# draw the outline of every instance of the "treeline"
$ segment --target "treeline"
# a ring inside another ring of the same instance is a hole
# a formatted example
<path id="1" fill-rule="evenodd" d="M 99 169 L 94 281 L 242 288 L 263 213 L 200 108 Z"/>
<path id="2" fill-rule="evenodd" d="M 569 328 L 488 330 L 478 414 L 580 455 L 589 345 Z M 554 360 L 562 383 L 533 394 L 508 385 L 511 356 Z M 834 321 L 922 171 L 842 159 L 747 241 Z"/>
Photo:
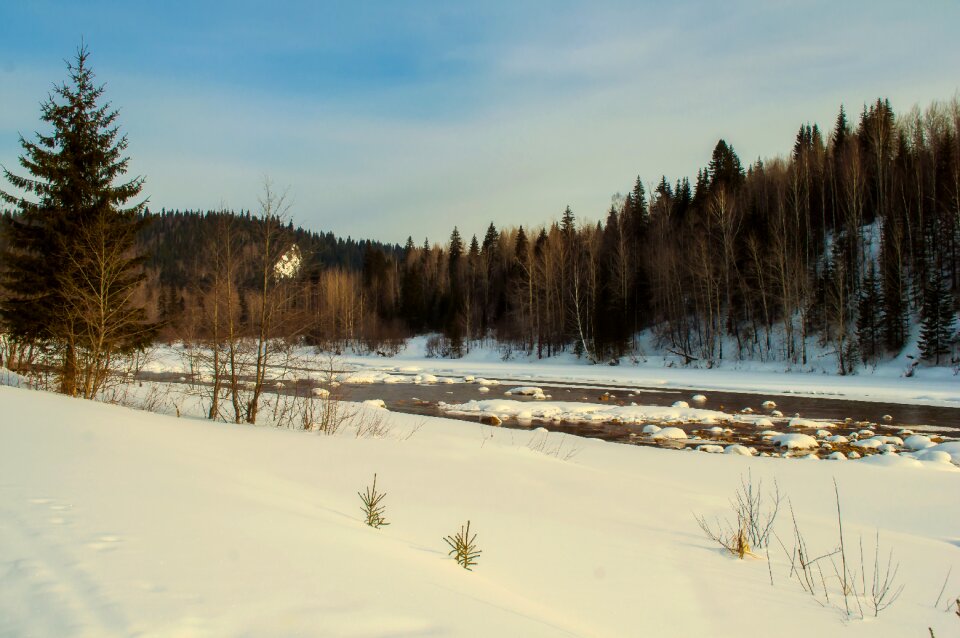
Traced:
<path id="1" fill-rule="evenodd" d="M 939 365 L 954 358 L 956 304 L 960 266 L 960 102 L 956 99 L 897 116 L 886 99 L 866 105 L 852 124 L 842 107 L 830 131 L 806 123 L 799 128 L 790 155 L 744 165 L 731 146 L 721 139 L 694 181 L 660 179 L 649 193 L 640 177 L 625 196 L 615 196 L 603 222 L 581 224 L 569 207 L 558 222 L 535 228 L 488 228 L 482 238 L 463 238 L 456 227 L 445 244 L 407 242 L 403 249 L 358 241 L 331 252 L 333 235 L 322 236 L 320 247 L 288 228 L 309 265 L 301 271 L 286 303 L 292 333 L 337 349 L 352 347 L 381 350 L 414 333 L 439 332 L 438 355 L 459 356 L 477 340 L 493 338 L 506 350 L 544 357 L 570 349 L 596 362 L 637 352 L 637 333 L 651 327 L 665 351 L 711 364 L 727 359 L 783 360 L 806 365 L 811 343 L 830 348 L 840 372 L 899 353 L 919 324 L 921 355 Z M 202 283 L 204 248 L 195 246 L 188 254 L 202 257 L 193 275 L 184 266 L 173 278 L 161 263 L 160 281 Z M 183 284 L 181 294 L 200 300 L 202 289 Z M 234 223 L 255 224 L 256 218 L 240 217 Z M 207 215 L 191 217 L 191 224 L 208 220 Z M 189 231 L 195 242 L 205 233 Z"/>
<path id="2" fill-rule="evenodd" d="M 811 344 L 829 347 L 841 372 L 897 354 L 919 330 L 922 355 L 940 365 L 955 358 L 955 319 L 960 263 L 960 101 L 955 99 L 896 116 L 889 102 L 880 99 L 864 108 L 852 124 L 842 109 L 829 131 L 807 123 L 799 128 L 790 155 L 744 165 L 731 145 L 721 140 L 694 180 L 662 178 L 649 188 L 639 176 L 625 196 L 616 195 L 602 222 L 582 223 L 568 207 L 559 221 L 534 228 L 497 228 L 491 223 L 482 237 L 464 238 L 455 227 L 445 244 L 409 240 L 403 247 L 309 231 L 282 220 L 282 244 L 297 251 L 297 275 L 287 282 L 274 336 L 298 338 L 334 349 L 394 351 L 405 337 L 430 331 L 444 335 L 434 344 L 438 355 L 459 356 L 478 340 L 493 339 L 506 351 L 546 357 L 568 349 L 599 363 L 638 352 L 637 334 L 651 327 L 663 351 L 710 364 L 731 359 L 783 360 L 806 365 Z M 164 339 L 199 337 L 208 327 L 214 256 L 228 223 L 234 247 L 237 329 L 251 331 L 257 320 L 249 306 L 261 287 L 259 267 L 242 265 L 259 253 L 261 215 L 248 212 L 145 211 L 138 239 L 147 276 L 141 299 Z"/>
<path id="3" fill-rule="evenodd" d="M 144 292 L 145 300 L 153 318 L 159 322 L 162 337 L 175 340 L 198 329 L 191 324 L 204 321 L 204 300 L 217 252 L 227 231 L 236 245 L 238 302 L 237 307 L 239 325 L 250 324 L 247 297 L 256 293 L 258 280 L 249 263 L 257 252 L 263 233 L 264 220 L 261 213 L 222 211 L 165 211 L 151 213 L 148 209 L 143 216 L 146 223 L 139 236 L 140 251 L 147 255 L 145 266 L 148 276 Z M 402 254 L 400 246 L 360 240 L 338 238 L 332 232 L 320 233 L 293 226 L 291 219 L 286 219 L 274 230 L 287 247 L 297 246 L 297 274 L 301 281 L 307 282 L 325 279 L 324 273 L 359 273 L 363 267 L 365 254 L 371 250 L 395 260 Z"/>

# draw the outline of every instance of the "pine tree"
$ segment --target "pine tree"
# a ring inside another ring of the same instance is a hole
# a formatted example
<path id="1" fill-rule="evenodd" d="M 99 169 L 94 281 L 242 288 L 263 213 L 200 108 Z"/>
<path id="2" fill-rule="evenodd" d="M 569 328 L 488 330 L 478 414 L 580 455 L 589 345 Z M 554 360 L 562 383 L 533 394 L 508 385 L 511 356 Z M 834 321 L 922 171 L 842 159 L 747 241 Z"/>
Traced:
<path id="1" fill-rule="evenodd" d="M 112 360 L 120 353 L 142 346 L 152 337 L 152 327 L 145 322 L 145 311 L 134 303 L 134 295 L 143 281 L 140 256 L 135 255 L 136 236 L 143 224 L 141 215 L 145 202 L 123 207 L 142 192 L 143 178 L 116 183 L 127 172 L 129 159 L 123 155 L 129 143 L 116 124 L 118 112 L 102 101 L 104 88 L 94 84 L 94 76 L 88 64 L 89 51 L 81 45 L 73 62 L 67 64 L 69 81 L 54 87 L 53 93 L 41 105 L 41 121 L 53 128 L 50 133 L 37 133 L 35 143 L 19 137 L 24 153 L 18 160 L 29 176 L 19 176 L 4 168 L 5 179 L 25 197 L 0 190 L 0 199 L 17 210 L 7 229 L 10 242 L 1 261 L 5 264 L 2 281 L 7 297 L 0 311 L 10 334 L 17 339 L 42 344 L 55 352 L 62 393 L 92 397 L 106 378 Z"/>

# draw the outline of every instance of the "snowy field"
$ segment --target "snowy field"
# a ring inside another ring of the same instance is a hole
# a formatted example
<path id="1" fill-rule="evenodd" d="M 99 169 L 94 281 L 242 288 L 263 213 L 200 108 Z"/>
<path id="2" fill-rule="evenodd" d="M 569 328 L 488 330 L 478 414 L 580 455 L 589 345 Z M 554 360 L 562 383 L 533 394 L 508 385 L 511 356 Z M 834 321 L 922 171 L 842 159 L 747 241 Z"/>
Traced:
<path id="1" fill-rule="evenodd" d="M 28 390 L 0 386 L 0 636 L 756 636 L 927 636 L 931 626 L 939 637 L 958 635 L 960 621 L 946 607 L 960 592 L 960 469 L 946 462 L 888 466 L 676 452 L 384 412 L 386 429 L 380 437 L 358 438 L 348 427 L 336 435 L 217 423 L 148 413 Z M 729 501 L 747 471 L 766 493 L 775 480 L 791 504 L 811 556 L 829 553 L 839 545 L 833 480 L 839 485 L 848 558 L 868 595 L 848 598 L 850 613 L 845 612 L 840 582 L 829 560 L 823 563 L 823 590 L 811 596 L 790 573 L 793 527 L 785 501 L 774 527 L 779 540 L 740 561 L 703 536 L 693 515 L 730 517 Z M 881 569 L 891 548 L 902 596 L 874 618 L 869 601 L 878 531 Z M 449 557 L 443 540 L 469 519 L 482 553 L 473 572 L 464 571 Z M 376 474 L 385 497 L 387 528 L 365 527 L 358 494 Z"/>

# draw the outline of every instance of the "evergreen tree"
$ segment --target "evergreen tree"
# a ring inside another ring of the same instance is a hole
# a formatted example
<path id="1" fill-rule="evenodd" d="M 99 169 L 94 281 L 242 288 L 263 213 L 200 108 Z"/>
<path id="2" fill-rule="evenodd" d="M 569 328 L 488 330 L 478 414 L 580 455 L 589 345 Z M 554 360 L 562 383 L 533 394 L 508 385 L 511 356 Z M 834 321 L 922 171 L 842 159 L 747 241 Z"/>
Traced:
<path id="1" fill-rule="evenodd" d="M 946 278 L 939 267 L 933 267 L 930 272 L 927 283 L 924 289 L 923 303 L 921 309 L 921 324 L 920 347 L 922 358 L 933 361 L 937 365 L 941 364 L 941 356 L 949 353 L 951 344 L 954 336 L 955 314 L 953 307 L 953 298 L 947 287 Z"/>
<path id="2" fill-rule="evenodd" d="M 857 334 L 860 353 L 864 363 L 869 363 L 877 359 L 882 352 L 881 344 L 882 340 L 881 310 L 882 306 L 880 287 L 875 267 L 872 262 L 863 279 L 858 300 Z"/>
<path id="3" fill-rule="evenodd" d="M 35 143 L 19 137 L 24 153 L 18 162 L 29 174 L 21 177 L 4 168 L 6 180 L 25 197 L 0 190 L 2 201 L 18 209 L 6 230 L 10 241 L 2 260 L 4 267 L 2 285 L 7 295 L 0 312 L 12 337 L 45 345 L 55 351 L 62 393 L 92 397 L 106 378 L 111 360 L 120 353 L 142 346 L 153 336 L 142 309 L 134 303 L 134 294 L 143 280 L 140 267 L 143 259 L 135 254 L 136 236 L 142 225 L 143 202 L 123 207 L 142 192 L 143 178 L 116 183 L 127 172 L 129 159 L 123 155 L 129 143 L 116 124 L 118 112 L 102 101 L 103 87 L 95 85 L 87 48 L 80 47 L 73 62 L 67 64 L 69 81 L 54 87 L 53 93 L 41 105 L 41 121 L 53 128 L 49 133 L 37 133 Z"/>
<path id="4" fill-rule="evenodd" d="M 448 268 L 449 288 L 446 316 L 446 331 L 451 341 L 451 352 L 454 357 L 462 356 L 463 338 L 462 316 L 464 289 L 462 278 L 464 246 L 458 228 L 454 227 L 451 237 L 447 264 Z"/>
<path id="5" fill-rule="evenodd" d="M 908 312 L 907 299 L 907 286 L 904 280 L 904 267 L 897 255 L 901 252 L 897 245 L 901 240 L 901 233 L 896 219 L 892 219 L 883 225 L 881 233 L 880 262 L 880 281 L 882 289 L 883 308 L 882 319 L 882 334 L 884 347 L 888 350 L 894 352 L 900 351 L 906 340 Z"/>
<path id="6" fill-rule="evenodd" d="M 708 170 L 710 182 L 710 188 L 715 190 L 723 185 L 735 189 L 745 181 L 745 175 L 741 163 L 732 146 L 728 145 L 725 140 L 720 139 L 714 149 Z"/>
<path id="7" fill-rule="evenodd" d="M 575 217 L 570 207 L 567 206 L 561 219 L 561 230 L 566 241 L 569 241 L 573 239 L 576 230 L 575 221 Z"/>

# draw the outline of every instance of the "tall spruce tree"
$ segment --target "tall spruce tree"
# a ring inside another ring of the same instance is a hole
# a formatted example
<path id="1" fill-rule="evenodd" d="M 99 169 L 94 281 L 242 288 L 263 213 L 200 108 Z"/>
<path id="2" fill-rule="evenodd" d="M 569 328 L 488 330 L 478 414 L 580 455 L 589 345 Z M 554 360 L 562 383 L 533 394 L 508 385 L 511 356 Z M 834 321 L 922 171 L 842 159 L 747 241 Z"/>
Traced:
<path id="1" fill-rule="evenodd" d="M 882 353 L 882 297 L 875 266 L 872 261 L 863 278 L 858 299 L 858 310 L 856 327 L 860 353 L 863 362 L 867 364 L 876 360 Z"/>
<path id="2" fill-rule="evenodd" d="M 921 309 L 921 325 L 920 346 L 921 354 L 924 359 L 931 360 L 938 366 L 941 362 L 942 355 L 949 354 L 955 326 L 955 314 L 953 306 L 953 298 L 947 286 L 947 282 L 942 270 L 938 265 L 931 269 L 926 286 L 924 288 L 923 303 Z"/>
<path id="3" fill-rule="evenodd" d="M 141 193 L 143 177 L 117 182 L 128 171 L 127 142 L 116 124 L 118 112 L 102 100 L 104 88 L 96 85 L 88 63 L 89 51 L 81 45 L 73 61 L 66 63 L 70 80 L 56 86 L 41 106 L 41 121 L 50 126 L 51 132 L 37 134 L 35 143 L 20 137 L 23 153 L 18 161 L 28 175 L 16 175 L 4 167 L 4 174 L 14 192 L 0 190 L 0 199 L 17 210 L 7 227 L 9 242 L 2 257 L 2 285 L 7 295 L 0 312 L 12 338 L 34 343 L 53 353 L 62 393 L 93 397 L 105 381 L 114 360 L 120 354 L 141 346 L 151 338 L 152 327 L 146 323 L 144 310 L 135 304 L 135 295 L 142 282 L 141 257 L 135 254 L 136 237 L 142 223 L 140 214 L 146 202 L 126 205 Z"/>

